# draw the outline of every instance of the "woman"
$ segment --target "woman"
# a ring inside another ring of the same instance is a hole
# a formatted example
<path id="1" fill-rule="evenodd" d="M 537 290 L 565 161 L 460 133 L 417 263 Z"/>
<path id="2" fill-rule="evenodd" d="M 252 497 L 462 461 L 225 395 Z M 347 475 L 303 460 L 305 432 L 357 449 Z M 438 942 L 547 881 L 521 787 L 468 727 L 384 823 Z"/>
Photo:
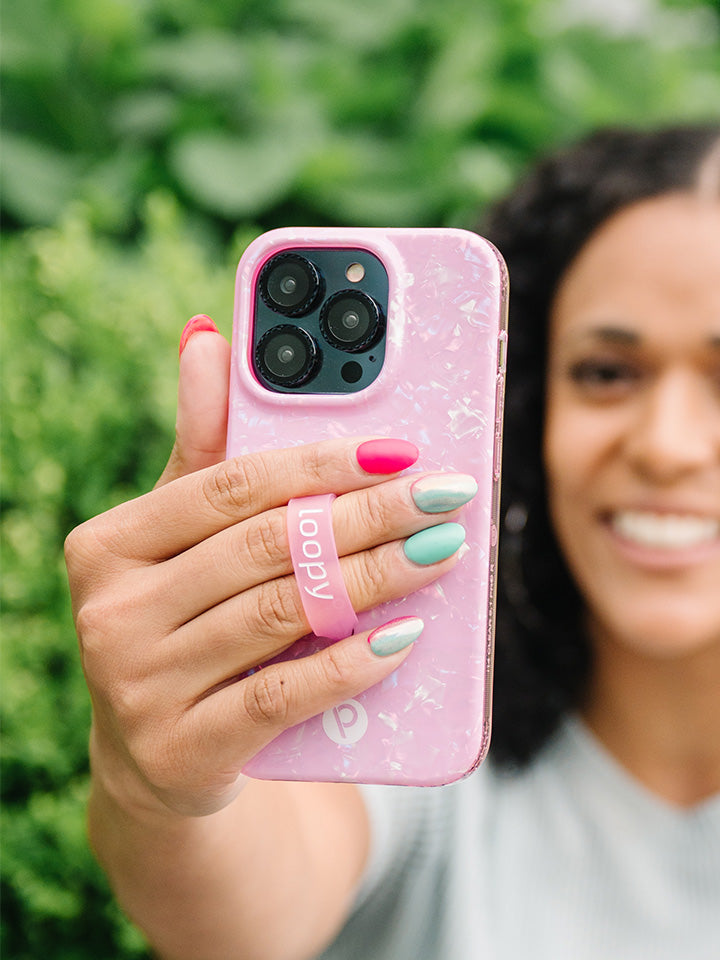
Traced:
<path id="1" fill-rule="evenodd" d="M 93 700 L 91 837 L 125 908 L 166 958 L 327 958 L 711 957 L 720 930 L 720 348 L 720 129 L 701 128 L 648 133 L 607 131 L 544 163 L 495 212 L 485 232 L 505 253 L 513 284 L 503 497 L 505 506 L 492 759 L 471 778 L 446 788 L 420 790 L 243 781 L 240 768 L 276 732 L 377 682 L 401 662 L 411 646 L 388 653 L 361 633 L 304 662 L 234 684 L 230 678 L 307 631 L 291 576 L 279 507 L 290 497 L 334 489 L 350 597 L 358 610 L 419 587 L 452 568 L 456 554 L 421 569 L 407 561 L 398 542 L 441 518 L 426 515 L 411 501 L 408 479 L 364 472 L 353 441 L 337 441 L 223 463 L 228 346 L 202 319 L 191 322 L 182 345 L 177 444 L 157 490 L 79 527 L 68 540 L 68 560 L 82 654 Z"/>

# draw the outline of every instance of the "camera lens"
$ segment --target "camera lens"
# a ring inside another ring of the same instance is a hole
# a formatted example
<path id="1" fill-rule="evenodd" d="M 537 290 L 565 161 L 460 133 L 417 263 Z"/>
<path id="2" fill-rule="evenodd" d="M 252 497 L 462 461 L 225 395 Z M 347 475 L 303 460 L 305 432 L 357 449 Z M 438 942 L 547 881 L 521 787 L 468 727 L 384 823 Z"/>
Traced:
<path id="1" fill-rule="evenodd" d="M 309 312 L 318 299 L 323 287 L 322 279 L 315 265 L 305 258 L 297 254 L 287 253 L 276 256 L 267 263 L 261 272 L 259 280 L 260 293 L 266 305 L 275 312 L 288 316 L 300 316 Z"/>
<path id="2" fill-rule="evenodd" d="M 348 352 L 359 352 L 368 348 L 375 343 L 381 334 L 384 324 L 384 318 L 380 307 L 370 296 L 358 291 L 344 290 L 335 294 L 327 300 L 323 307 L 320 320 L 323 334 L 331 345 Z"/>
<path id="3" fill-rule="evenodd" d="M 288 324 L 282 324 L 271 329 L 259 341 L 255 350 L 255 360 L 258 370 L 265 379 L 277 385 L 289 387 L 299 386 L 312 378 L 318 370 L 321 356 L 316 342 L 304 329 Z"/>

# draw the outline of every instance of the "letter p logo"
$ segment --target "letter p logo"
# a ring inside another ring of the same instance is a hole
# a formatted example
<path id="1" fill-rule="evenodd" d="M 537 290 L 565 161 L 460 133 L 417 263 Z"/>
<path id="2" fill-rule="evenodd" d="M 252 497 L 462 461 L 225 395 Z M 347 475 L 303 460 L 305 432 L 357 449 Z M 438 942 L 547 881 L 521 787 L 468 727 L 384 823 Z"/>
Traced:
<path id="1" fill-rule="evenodd" d="M 322 716 L 322 723 L 325 734 L 334 742 L 338 744 L 352 744 L 358 742 L 366 733 L 368 726 L 368 716 L 362 704 L 356 700 L 350 699 L 329 710 L 325 711 Z"/>

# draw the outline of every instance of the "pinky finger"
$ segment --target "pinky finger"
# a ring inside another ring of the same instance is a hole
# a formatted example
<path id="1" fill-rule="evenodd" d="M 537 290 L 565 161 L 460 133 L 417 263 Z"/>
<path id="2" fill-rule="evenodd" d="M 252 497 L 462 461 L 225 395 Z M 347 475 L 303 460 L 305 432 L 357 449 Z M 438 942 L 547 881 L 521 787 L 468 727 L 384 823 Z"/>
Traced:
<path id="1" fill-rule="evenodd" d="M 225 768 L 239 770 L 258 752 L 283 731 L 329 709 L 380 682 L 403 662 L 425 626 L 420 618 L 410 616 L 393 620 L 369 633 L 365 632 L 331 645 L 319 652 L 301 659 L 268 665 L 249 677 L 216 691 L 193 708 L 194 721 L 206 731 L 202 738 L 203 752 Z"/>

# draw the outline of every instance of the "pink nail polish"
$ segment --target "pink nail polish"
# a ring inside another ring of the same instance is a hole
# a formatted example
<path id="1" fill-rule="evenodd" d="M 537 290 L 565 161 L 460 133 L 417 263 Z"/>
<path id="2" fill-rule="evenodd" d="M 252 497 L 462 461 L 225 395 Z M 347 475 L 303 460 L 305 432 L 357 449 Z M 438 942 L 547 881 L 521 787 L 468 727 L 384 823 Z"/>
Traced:
<path id="1" fill-rule="evenodd" d="M 189 320 L 182 332 L 179 347 L 179 354 L 181 356 L 191 336 L 200 331 L 205 331 L 219 333 L 218 329 L 210 317 L 203 315 L 196 315 Z"/>
<path id="2" fill-rule="evenodd" d="M 356 452 L 356 457 L 361 468 L 370 474 L 390 474 L 402 470 L 415 463 L 419 456 L 419 449 L 410 441 L 392 438 L 382 438 L 367 441 L 359 445 Z"/>

